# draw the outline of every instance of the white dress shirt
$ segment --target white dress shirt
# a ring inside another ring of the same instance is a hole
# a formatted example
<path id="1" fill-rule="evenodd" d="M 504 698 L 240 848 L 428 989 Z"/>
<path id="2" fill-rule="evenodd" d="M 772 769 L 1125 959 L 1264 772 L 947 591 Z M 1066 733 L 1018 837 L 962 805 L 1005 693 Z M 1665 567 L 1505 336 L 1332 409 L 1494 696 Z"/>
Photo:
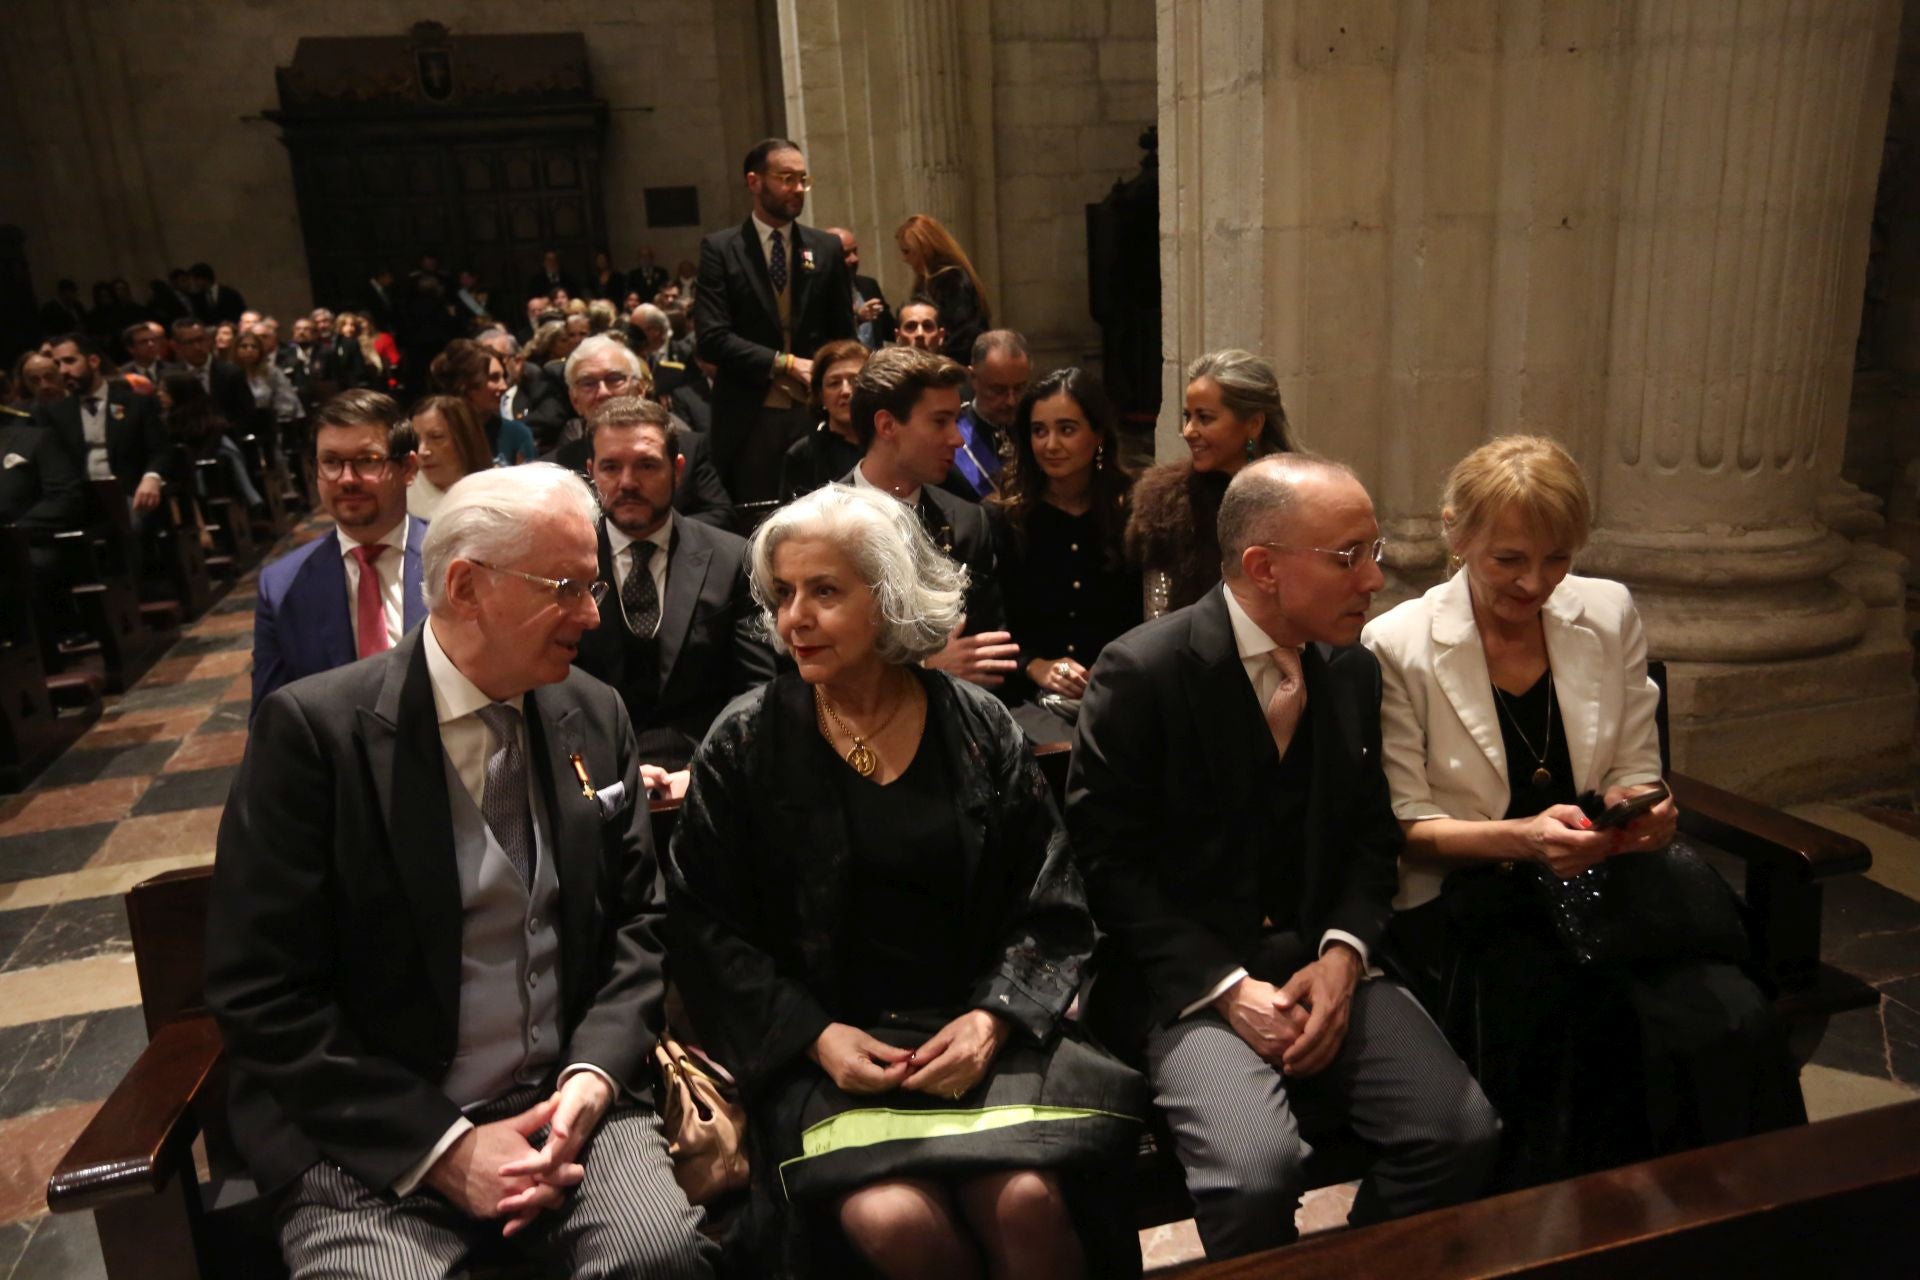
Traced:
<path id="1" fill-rule="evenodd" d="M 375 541 L 394 550 L 381 554 L 374 563 L 379 579 L 389 645 L 396 643 L 403 633 L 403 571 L 409 523 L 404 517 Z M 336 537 L 344 560 L 349 627 L 356 640 L 359 635 L 359 601 L 358 594 L 361 566 L 353 551 L 360 545 L 341 527 L 336 530 Z"/>
<path id="2" fill-rule="evenodd" d="M 892 498 L 910 507 L 917 507 L 922 486 L 916 486 L 906 494 L 896 494 L 891 490 L 875 484 L 864 474 L 864 459 L 853 471 L 854 487 L 870 490 Z"/>
<path id="3" fill-rule="evenodd" d="M 1247 613 L 1228 586 L 1224 582 L 1218 589 L 1223 593 L 1241 662 L 1260 707 L 1264 709 L 1282 678 L 1270 655 L 1280 646 Z M 1206 1008 L 1216 999 L 1249 975 L 1245 968 L 1235 968 L 1204 996 L 1185 1007 L 1180 1014 L 1185 1017 Z M 1370 968 L 1369 950 L 1357 937 L 1343 930 L 1327 929 L 1321 937 L 1318 952 L 1323 955 L 1328 947 L 1337 942 L 1352 947 L 1360 958 L 1363 970 Z"/>
<path id="4" fill-rule="evenodd" d="M 487 760 L 493 749 L 491 731 L 477 713 L 494 702 L 458 668 L 444 651 L 430 618 L 424 626 L 422 639 L 442 749 L 476 807 L 484 813 Z M 451 1124 L 427 1154 L 393 1183 L 394 1194 L 403 1197 L 412 1193 L 437 1161 L 475 1124 L 463 1116 Z M 604 1080 L 617 1097 L 620 1088 L 604 1070 L 587 1062 L 568 1065 L 558 1076 L 558 1085 L 579 1071 L 590 1071 Z M 533 768 L 524 721 L 525 695 L 504 702 L 522 713 L 518 731 L 522 759 Z"/>
<path id="5" fill-rule="evenodd" d="M 625 616 L 625 602 L 622 589 L 632 568 L 635 540 L 620 530 L 609 520 L 605 525 L 613 555 L 614 580 L 611 584 L 612 592 L 618 599 L 629 630 L 634 630 L 632 618 Z M 652 556 L 648 567 L 655 586 L 656 599 L 665 607 L 668 562 L 674 525 L 675 513 L 669 508 L 666 520 L 651 534 L 640 540 L 659 548 Z"/>

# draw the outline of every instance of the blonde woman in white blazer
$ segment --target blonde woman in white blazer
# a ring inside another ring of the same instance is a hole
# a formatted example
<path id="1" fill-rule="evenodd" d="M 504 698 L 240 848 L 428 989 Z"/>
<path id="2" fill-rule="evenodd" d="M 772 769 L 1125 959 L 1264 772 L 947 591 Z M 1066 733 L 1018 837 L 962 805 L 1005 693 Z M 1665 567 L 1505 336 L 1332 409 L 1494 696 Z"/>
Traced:
<path id="1" fill-rule="evenodd" d="M 1769 1002 L 1745 972 L 1731 964 L 1690 958 L 1583 968 L 1561 947 L 1530 862 L 1565 880 L 1617 854 L 1660 849 L 1673 839 L 1677 812 L 1670 798 L 1621 832 L 1595 830 L 1588 813 L 1659 783 L 1658 688 L 1648 678 L 1644 633 L 1629 592 L 1617 582 L 1571 575 L 1572 559 L 1587 539 L 1592 506 L 1576 463 L 1554 442 L 1537 437 L 1504 437 L 1481 447 L 1454 468 L 1441 513 L 1457 571 L 1449 580 L 1369 623 L 1362 638 L 1382 666 L 1383 762 L 1406 839 L 1389 952 L 1402 977 L 1428 1004 L 1502 1116 L 1505 1128 L 1501 1187 L 1509 1189 L 1805 1120 L 1797 1083 Z"/>

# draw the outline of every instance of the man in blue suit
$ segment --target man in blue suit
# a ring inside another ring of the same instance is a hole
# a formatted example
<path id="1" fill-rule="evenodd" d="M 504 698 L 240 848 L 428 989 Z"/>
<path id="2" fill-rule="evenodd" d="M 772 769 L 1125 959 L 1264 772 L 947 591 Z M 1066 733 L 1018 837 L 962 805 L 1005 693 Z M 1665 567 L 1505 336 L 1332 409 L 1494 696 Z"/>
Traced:
<path id="1" fill-rule="evenodd" d="M 338 526 L 334 535 L 318 539 L 268 566 L 260 574 L 253 655 L 252 708 L 256 712 L 265 698 L 284 684 L 385 651 L 424 619 L 421 556 L 427 522 L 407 516 L 406 491 L 417 470 L 416 436 L 392 397 L 370 390 L 355 388 L 321 405 L 312 422 L 319 499 Z"/>

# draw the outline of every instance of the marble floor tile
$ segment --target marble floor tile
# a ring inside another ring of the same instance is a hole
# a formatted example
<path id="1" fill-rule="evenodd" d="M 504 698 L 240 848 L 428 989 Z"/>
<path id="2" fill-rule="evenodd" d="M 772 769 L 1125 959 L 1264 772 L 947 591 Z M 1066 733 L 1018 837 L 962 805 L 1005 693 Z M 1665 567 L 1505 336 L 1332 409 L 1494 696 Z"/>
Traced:
<path id="1" fill-rule="evenodd" d="M 152 780 L 145 777 L 109 779 L 75 786 L 30 792 L 7 803 L 5 815 L 0 817 L 0 837 L 81 825 L 124 817 L 147 790 Z"/>
<path id="2" fill-rule="evenodd" d="M 1859 1075 L 1810 1064 L 1801 1070 L 1801 1087 L 1811 1122 L 1911 1101 L 1920 1095 L 1920 1090 L 1880 1078 Z"/>
<path id="3" fill-rule="evenodd" d="M 247 630 L 188 635 L 178 641 L 169 654 L 176 657 L 197 656 L 240 650 L 250 653 L 252 644 L 251 619 L 245 619 L 249 625 Z"/>
<path id="4" fill-rule="evenodd" d="M 161 772 L 169 774 L 188 770 L 237 765 L 244 755 L 248 735 L 244 730 L 197 734 L 183 741 L 162 766 Z"/>
<path id="5" fill-rule="evenodd" d="M 95 781 L 106 778 L 150 775 L 158 771 L 174 752 L 172 742 L 136 743 L 101 749 L 69 749 L 43 771 L 34 784 L 36 788 L 60 787 Z"/>
<path id="6" fill-rule="evenodd" d="M 122 715 L 131 712 L 165 709 L 169 710 L 216 703 L 230 681 L 230 673 L 220 673 L 210 677 L 169 684 L 142 684 L 122 696 L 115 706 Z"/>
<path id="7" fill-rule="evenodd" d="M 147 1044 L 144 1015 L 135 1007 L 72 1016 L 0 1029 L 0 1118 L 9 1118 L 45 1108 L 99 1100 L 109 1094 Z"/>
<path id="8" fill-rule="evenodd" d="M 34 904 L 30 906 L 8 910 L 0 910 L 0 970 L 10 967 L 7 962 L 21 948 L 50 908 L 48 904 Z"/>
<path id="9" fill-rule="evenodd" d="M 104 719 L 86 732 L 75 745 L 74 750 L 91 750 L 169 741 L 179 741 L 205 720 L 206 711 L 199 709 L 176 714 L 176 719 L 153 722 L 137 721 L 123 724 L 116 720 Z"/>
<path id="10" fill-rule="evenodd" d="M 194 732 L 202 734 L 222 733 L 248 730 L 251 701 L 237 699 L 218 704 Z"/>
<path id="11" fill-rule="evenodd" d="M 32 1232 L 9 1280 L 105 1280 L 105 1267 L 91 1214 L 46 1215 L 28 1224 Z"/>
<path id="12" fill-rule="evenodd" d="M 141 680 L 139 687 L 176 684 L 220 677 L 228 677 L 251 670 L 251 651 L 225 651 L 200 656 L 169 657 L 155 664 Z"/>
<path id="13" fill-rule="evenodd" d="M 81 959 L 99 954 L 132 950 L 124 905 L 116 896 L 63 901 L 43 908 L 33 926 L 0 964 L 0 973 Z"/>
<path id="14" fill-rule="evenodd" d="M 243 701 L 250 702 L 252 694 L 252 677 L 250 673 L 234 677 L 222 697 L 223 702 Z"/>
<path id="15" fill-rule="evenodd" d="M 103 713 L 101 721 L 88 733 L 88 738 L 106 729 L 131 726 L 157 726 L 167 731 L 143 740 L 153 740 L 158 737 L 181 738 L 194 730 L 212 712 L 209 706 L 197 706 L 182 708 L 154 708 L 125 711 L 111 705 Z"/>
<path id="16" fill-rule="evenodd" d="M 136 884 L 167 871 L 212 865 L 215 856 L 210 837 L 203 850 L 189 855 L 164 857 L 145 856 L 112 865 L 94 866 L 57 876 L 0 885 L 0 911 L 15 910 L 92 898 L 120 896 Z"/>
<path id="17" fill-rule="evenodd" d="M 209 610 L 209 614 L 221 616 L 240 614 L 252 615 L 257 607 L 257 591 L 243 591 L 236 587 Z"/>
<path id="18" fill-rule="evenodd" d="M 225 766 L 166 773 L 151 780 L 151 784 L 130 809 L 131 816 L 137 817 L 182 810 L 224 806 L 237 767 Z"/>
<path id="19" fill-rule="evenodd" d="M 122 822 L 105 840 L 86 866 L 92 868 L 111 868 L 143 863 L 155 859 L 212 861 L 222 808 L 218 805 L 127 819 Z"/>
<path id="20" fill-rule="evenodd" d="M 137 1005 L 139 1001 L 138 980 L 130 951 L 92 956 L 85 959 L 0 974 L 0 1026 L 15 1026 L 66 1016 Z"/>
<path id="21" fill-rule="evenodd" d="M 0 1225 L 0 1280 L 12 1280 L 14 1269 L 33 1233 L 37 1223 L 29 1221 Z"/>
<path id="22" fill-rule="evenodd" d="M 15 1221 L 45 1213 L 45 1182 L 60 1158 L 97 1111 L 100 1102 L 91 1102 L 0 1120 L 0 1221 Z M 33 1253 L 31 1243 L 23 1261 Z"/>
<path id="23" fill-rule="evenodd" d="M 0 884 L 60 874 L 81 868 L 97 853 L 116 826 L 111 821 L 72 827 L 60 828 L 0 838 Z"/>
<path id="24" fill-rule="evenodd" d="M 244 635 L 250 643 L 254 622 L 252 615 L 243 612 L 223 613 L 210 612 L 186 629 L 186 638 L 195 639 L 213 636 L 227 636 Z"/>

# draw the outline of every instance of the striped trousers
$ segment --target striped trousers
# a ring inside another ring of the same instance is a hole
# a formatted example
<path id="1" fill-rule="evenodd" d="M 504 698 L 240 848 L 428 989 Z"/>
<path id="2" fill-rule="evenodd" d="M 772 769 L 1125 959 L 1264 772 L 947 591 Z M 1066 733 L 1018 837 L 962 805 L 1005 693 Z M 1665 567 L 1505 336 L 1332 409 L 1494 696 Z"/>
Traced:
<path id="1" fill-rule="evenodd" d="M 660 1121 L 650 1109 L 617 1107 L 605 1117 L 580 1157 L 586 1176 L 560 1208 L 546 1212 L 512 1241 L 501 1241 L 501 1222 L 468 1219 L 439 1195 L 421 1188 L 404 1198 L 373 1189 L 331 1162 L 316 1163 L 294 1183 L 278 1208 L 281 1250 L 294 1280 L 430 1280 L 466 1276 L 474 1262 L 533 1257 L 572 1277 L 704 1280 L 712 1275 L 718 1248 L 699 1232 L 704 1212 L 690 1205 L 674 1180 Z M 473 1113 L 476 1124 L 506 1118 L 534 1104 L 544 1093 L 518 1091 Z"/>
<path id="2" fill-rule="evenodd" d="M 1499 1126 L 1496 1114 L 1432 1020 L 1408 991 L 1389 981 L 1375 978 L 1355 987 L 1347 1033 L 1333 1062 L 1317 1076 L 1292 1080 L 1257 1055 L 1220 1015 L 1209 1009 L 1152 1031 L 1147 1042 L 1148 1070 L 1157 1105 L 1166 1113 L 1196 1212 L 1196 1223 L 1209 1260 L 1233 1257 L 1287 1243 L 1295 1238 L 1294 1211 L 1306 1187 L 1303 1166 L 1312 1136 L 1348 1127 L 1378 1154 L 1357 1195 L 1349 1221 L 1362 1225 L 1462 1201 L 1480 1192 L 1496 1158 Z"/>

